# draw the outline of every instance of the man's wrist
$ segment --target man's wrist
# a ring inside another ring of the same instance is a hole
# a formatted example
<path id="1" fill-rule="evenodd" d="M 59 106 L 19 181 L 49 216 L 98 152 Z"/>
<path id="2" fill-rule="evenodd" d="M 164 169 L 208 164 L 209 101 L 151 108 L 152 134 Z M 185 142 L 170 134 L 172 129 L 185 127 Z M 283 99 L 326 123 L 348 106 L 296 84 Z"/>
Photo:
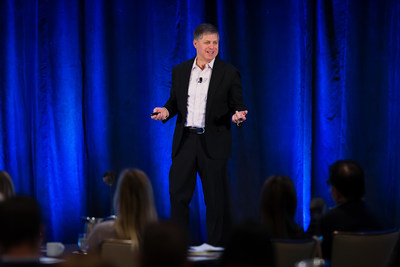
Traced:
<path id="1" fill-rule="evenodd" d="M 166 120 L 169 116 L 169 112 L 167 108 L 165 107 L 162 108 L 165 109 L 167 113 L 167 116 L 162 120 Z"/>

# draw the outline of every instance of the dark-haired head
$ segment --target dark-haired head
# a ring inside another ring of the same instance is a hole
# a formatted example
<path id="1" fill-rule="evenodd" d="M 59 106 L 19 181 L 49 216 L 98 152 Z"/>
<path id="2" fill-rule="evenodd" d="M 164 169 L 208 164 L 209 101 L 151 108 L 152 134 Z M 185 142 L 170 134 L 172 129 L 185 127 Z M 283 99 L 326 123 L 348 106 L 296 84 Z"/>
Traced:
<path id="1" fill-rule="evenodd" d="M 5 171 L 0 171 L 0 201 L 4 200 L 11 197 L 15 195 L 14 187 L 13 182 L 9 174 Z"/>
<path id="2" fill-rule="evenodd" d="M 148 224 L 145 229 L 141 246 L 141 259 L 143 267 L 174 267 L 185 266 L 186 264 L 187 253 L 189 245 L 188 236 L 184 229 L 177 225 L 168 221 L 153 223 Z"/>
<path id="3" fill-rule="evenodd" d="M 5 200 L 4 202 L 0 203 L 0 245 L 2 252 L 6 254 L 15 249 L 22 246 L 30 249 L 30 251 L 39 253 L 40 244 L 41 218 L 40 208 L 35 200 L 29 197 L 23 196 L 16 196 Z"/>
<path id="4" fill-rule="evenodd" d="M 262 188 L 260 212 L 262 222 L 269 228 L 274 238 L 295 238 L 299 227 L 294 221 L 297 205 L 296 191 L 293 182 L 289 177 L 281 175 L 273 175 L 266 180 Z"/>
<path id="5" fill-rule="evenodd" d="M 335 187 L 339 193 L 349 200 L 361 200 L 365 193 L 365 175 L 363 170 L 357 162 L 353 160 L 339 160 L 331 165 L 329 169 L 329 180 L 326 182 L 330 185 Z"/>
<path id="6" fill-rule="evenodd" d="M 194 32 L 193 37 L 194 40 L 201 40 L 204 34 L 217 34 L 218 38 L 219 37 L 219 33 L 217 28 L 213 25 L 208 23 L 204 23 L 197 26 Z"/>
<path id="7" fill-rule="evenodd" d="M 235 227 L 233 230 L 228 243 L 221 258 L 221 267 L 247 266 L 258 267 L 258 266 L 271 267 L 275 265 L 274 249 L 270 234 L 267 228 L 263 225 L 253 222 L 245 222 Z"/>

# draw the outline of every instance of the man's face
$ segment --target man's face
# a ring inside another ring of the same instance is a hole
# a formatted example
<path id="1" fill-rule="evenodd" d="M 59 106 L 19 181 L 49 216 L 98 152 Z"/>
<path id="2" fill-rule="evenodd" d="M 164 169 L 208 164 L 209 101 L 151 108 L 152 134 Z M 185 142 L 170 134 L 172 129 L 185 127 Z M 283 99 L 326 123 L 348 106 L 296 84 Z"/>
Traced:
<path id="1" fill-rule="evenodd" d="M 335 186 L 330 185 L 330 193 L 333 200 L 336 204 L 339 204 L 341 201 L 340 195 L 338 191 Z"/>
<path id="2" fill-rule="evenodd" d="M 206 63 L 210 62 L 217 56 L 218 52 L 218 46 L 219 42 L 218 35 L 215 33 L 211 34 L 203 34 L 202 38 L 199 40 L 194 40 L 193 43 L 197 51 L 197 55 L 198 59 L 199 60 L 204 63 Z"/>

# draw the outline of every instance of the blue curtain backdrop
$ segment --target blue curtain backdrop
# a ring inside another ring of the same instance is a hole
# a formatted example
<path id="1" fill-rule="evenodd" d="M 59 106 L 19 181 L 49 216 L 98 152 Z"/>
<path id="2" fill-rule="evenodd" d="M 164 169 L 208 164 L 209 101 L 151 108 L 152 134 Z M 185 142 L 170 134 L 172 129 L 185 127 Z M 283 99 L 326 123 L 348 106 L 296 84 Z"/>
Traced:
<path id="1" fill-rule="evenodd" d="M 311 197 L 320 196 L 333 206 L 326 183 L 328 166 L 338 159 L 351 158 L 359 161 L 367 173 L 367 201 L 376 210 L 388 227 L 400 226 L 400 15 L 400 0 L 286 0 L 254 1 L 236 0 L 214 1 L 114 0 L 1 0 L 0 7 L 0 168 L 11 173 L 18 193 L 36 197 L 41 205 L 47 230 L 47 239 L 74 243 L 79 232 L 83 231 L 81 216 L 106 216 L 110 214 L 110 188 L 102 182 L 103 173 L 108 170 L 120 171 L 128 167 L 140 168 L 147 173 L 153 184 L 157 209 L 161 218 L 169 218 L 168 176 L 174 120 L 164 125 L 149 118 L 153 107 L 163 105 L 169 96 L 171 68 L 196 54 L 192 44 L 192 32 L 198 23 L 209 22 L 216 24 L 220 31 L 220 57 L 236 66 L 242 73 L 244 98 L 249 110 L 248 120 L 243 127 L 233 129 L 234 150 L 230 165 L 232 204 L 236 221 L 248 218 L 258 219 L 260 188 L 267 177 L 273 174 L 289 175 L 296 184 L 298 198 L 297 221 L 306 228 L 309 222 L 308 206 Z M 190 207 L 193 241 L 200 243 L 205 240 L 205 211 L 200 182 Z"/>

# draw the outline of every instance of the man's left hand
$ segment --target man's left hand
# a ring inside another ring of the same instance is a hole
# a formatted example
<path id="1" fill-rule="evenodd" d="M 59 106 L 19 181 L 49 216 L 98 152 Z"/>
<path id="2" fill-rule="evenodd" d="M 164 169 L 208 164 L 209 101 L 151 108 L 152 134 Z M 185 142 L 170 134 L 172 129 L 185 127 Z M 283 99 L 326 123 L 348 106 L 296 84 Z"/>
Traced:
<path id="1" fill-rule="evenodd" d="M 240 124 L 244 122 L 246 120 L 246 116 L 248 112 L 247 110 L 243 111 L 236 111 L 234 115 L 232 117 L 232 122 L 236 124 Z"/>

